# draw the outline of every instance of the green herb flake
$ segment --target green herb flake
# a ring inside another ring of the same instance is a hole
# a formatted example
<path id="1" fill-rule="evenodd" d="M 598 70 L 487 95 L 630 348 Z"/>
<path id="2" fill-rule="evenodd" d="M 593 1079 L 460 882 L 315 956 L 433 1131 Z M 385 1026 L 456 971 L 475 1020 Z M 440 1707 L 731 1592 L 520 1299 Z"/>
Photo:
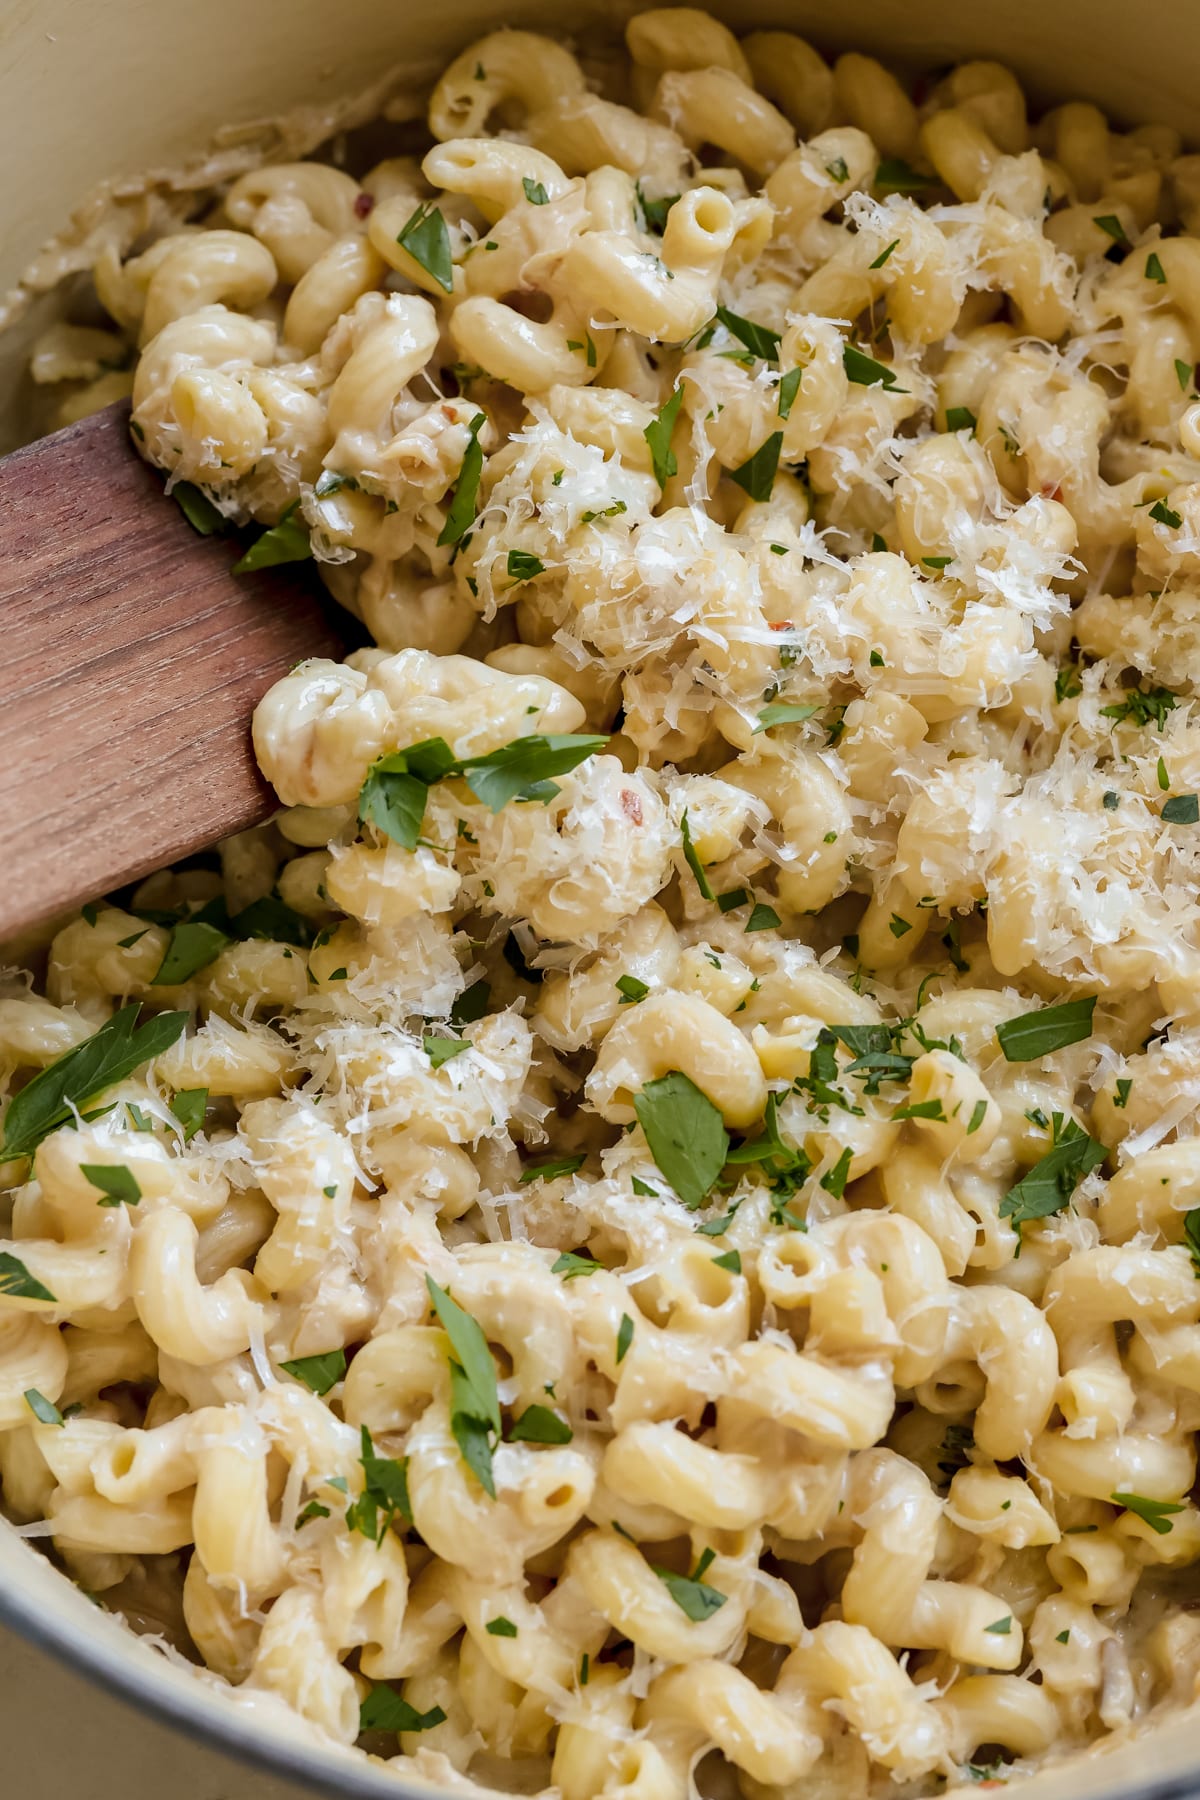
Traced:
<path id="1" fill-rule="evenodd" d="M 648 984 L 629 974 L 622 974 L 614 984 L 621 996 L 620 1005 L 636 1004 L 645 999 L 651 990 Z"/>
<path id="2" fill-rule="evenodd" d="M 1053 1147 L 1001 1200 L 999 1211 L 1001 1217 L 1010 1218 L 1018 1229 L 1025 1222 L 1057 1214 L 1064 1209 L 1080 1180 L 1103 1163 L 1108 1153 L 1106 1147 L 1088 1135 L 1073 1120 L 1055 1112 L 1052 1123 Z"/>
<path id="3" fill-rule="evenodd" d="M 500 1437 L 501 1425 L 495 1366 L 485 1335 L 476 1321 L 427 1275 L 426 1285 L 437 1317 L 450 1340 L 451 1402 L 451 1429 L 464 1461 L 491 1498 L 496 1498 L 492 1466 L 491 1434 Z"/>
<path id="4" fill-rule="evenodd" d="M 778 928 L 781 923 L 780 915 L 769 905 L 759 901 L 753 907 L 744 929 L 746 935 L 764 930 Z"/>
<path id="5" fill-rule="evenodd" d="M 118 1010 L 96 1033 L 52 1062 L 20 1090 L 11 1102 L 4 1121 L 4 1138 L 0 1146 L 0 1162 L 30 1154 L 51 1131 L 72 1122 L 75 1110 L 84 1111 L 88 1104 L 170 1047 L 182 1035 L 189 1015 L 182 1011 L 157 1014 L 135 1029 L 140 1006 L 134 1002 Z"/>
<path id="6" fill-rule="evenodd" d="M 468 986 L 452 1005 L 449 1016 L 451 1025 L 459 1029 L 466 1024 L 476 1022 L 486 1014 L 490 1000 L 490 984 L 486 979 L 480 979 Z"/>
<path id="7" fill-rule="evenodd" d="M 910 932 L 913 928 L 911 923 L 894 912 L 889 922 L 889 929 L 892 935 L 898 939 Z"/>
<path id="8" fill-rule="evenodd" d="M 512 1639 L 518 1637 L 518 1627 L 505 1616 L 498 1616 L 487 1623 L 485 1627 L 487 1634 L 492 1636 Z"/>
<path id="9" fill-rule="evenodd" d="M 1164 802 L 1161 808 L 1160 816 L 1164 822 L 1180 824 L 1196 824 L 1200 819 L 1200 799 L 1195 792 L 1173 796 Z"/>
<path id="10" fill-rule="evenodd" d="M 825 165 L 826 172 L 832 180 L 840 184 L 846 183 L 850 178 L 848 166 L 844 158 L 838 157 L 831 162 Z"/>
<path id="11" fill-rule="evenodd" d="M 536 1180 L 545 1180 L 575 1173 L 581 1168 L 586 1160 L 585 1153 L 528 1165 L 522 1171 L 519 1178 L 520 1184 L 526 1184 Z"/>
<path id="12" fill-rule="evenodd" d="M 452 293 L 454 271 L 448 229 L 442 212 L 427 201 L 418 206 L 397 235 L 396 241 L 445 292 Z"/>
<path id="13" fill-rule="evenodd" d="M 7 1251 L 0 1251 L 0 1297 L 37 1300 L 47 1302 L 55 1302 L 57 1297 L 31 1274 L 23 1262 Z"/>
<path id="14" fill-rule="evenodd" d="M 937 177 L 919 172 L 901 158 L 884 158 L 878 163 L 873 182 L 874 191 L 879 195 L 920 193 L 939 185 Z"/>
<path id="15" fill-rule="evenodd" d="M 407 1482 L 407 1459 L 399 1460 L 379 1456 L 375 1453 L 369 1429 L 364 1424 L 360 1429 L 361 1460 L 365 1484 L 359 1496 L 350 1503 L 345 1515 L 346 1527 L 380 1546 L 388 1529 L 394 1529 L 398 1519 L 403 1526 L 412 1525 L 412 1511 Z M 329 1481 L 328 1485 L 346 1492 L 345 1478 L 339 1477 Z"/>
<path id="16" fill-rule="evenodd" d="M 868 386 L 881 385 L 888 391 L 905 392 L 896 387 L 896 375 L 893 369 L 873 359 L 856 346 L 848 343 L 843 346 L 843 363 L 848 380 L 853 384 Z"/>
<path id="17" fill-rule="evenodd" d="M 775 702 L 762 708 L 758 714 L 758 721 L 751 734 L 757 735 L 778 725 L 804 722 L 813 717 L 821 710 L 819 703 L 794 704 Z"/>
<path id="18" fill-rule="evenodd" d="M 468 532 L 474 520 L 479 485 L 483 464 L 483 451 L 478 437 L 487 420 L 484 412 L 478 412 L 469 423 L 469 437 L 447 515 L 437 540 L 438 547 L 458 544 Z"/>
<path id="19" fill-rule="evenodd" d="M 573 1432 L 569 1423 L 553 1410 L 540 1404 L 533 1404 L 526 1409 L 510 1428 L 509 1440 L 513 1442 L 524 1442 L 554 1445 L 560 1445 L 572 1442 Z"/>
<path id="20" fill-rule="evenodd" d="M 1181 390 L 1186 393 L 1193 380 L 1195 365 L 1177 358 L 1173 362 L 1178 384 Z"/>
<path id="21" fill-rule="evenodd" d="M 526 199 L 533 205 L 542 206 L 548 203 L 549 197 L 543 184 L 527 176 L 522 178 L 522 185 Z"/>
<path id="22" fill-rule="evenodd" d="M 716 308 L 716 317 L 724 327 L 750 351 L 753 356 L 769 362 L 777 361 L 780 344 L 780 334 L 771 328 L 743 318 L 722 306 Z"/>
<path id="23" fill-rule="evenodd" d="M 1183 1220 L 1184 1241 L 1188 1249 L 1196 1278 L 1200 1280 L 1200 1208 L 1194 1208 L 1185 1214 Z"/>
<path id="24" fill-rule="evenodd" d="M 507 574 L 519 582 L 526 582 L 545 571 L 545 564 L 535 555 L 518 550 L 510 550 L 507 555 L 506 570 Z"/>
<path id="25" fill-rule="evenodd" d="M 565 1280 L 587 1277 L 601 1271 L 605 1266 L 593 1258 L 573 1252 L 562 1252 L 551 1266 L 551 1273 L 562 1275 Z"/>
<path id="26" fill-rule="evenodd" d="M 647 228 L 652 232 L 661 236 L 665 228 L 667 216 L 670 210 L 681 196 L 676 194 L 653 199 L 647 198 L 639 180 L 635 186 L 636 198 Z"/>
<path id="27" fill-rule="evenodd" d="M 1116 1092 L 1113 1102 L 1114 1109 L 1122 1109 L 1126 1107 L 1133 1083 L 1132 1078 L 1118 1078 L 1115 1084 Z"/>
<path id="28" fill-rule="evenodd" d="M 1187 1510 L 1184 1502 L 1164 1502 L 1130 1493 L 1115 1492 L 1110 1495 L 1111 1502 L 1136 1515 L 1158 1535 L 1167 1535 L 1174 1529 L 1170 1518 Z"/>
<path id="29" fill-rule="evenodd" d="M 361 1732 L 380 1730 L 398 1734 L 428 1730 L 444 1722 L 448 1716 L 439 1705 L 423 1713 L 419 1712 L 403 1699 L 388 1684 L 376 1683 L 360 1705 L 359 1728 Z"/>
<path id="30" fill-rule="evenodd" d="M 715 1614 L 726 1602 L 727 1596 L 704 1582 L 702 1578 L 716 1556 L 710 1548 L 701 1556 L 692 1575 L 688 1577 L 679 1576 L 666 1569 L 652 1565 L 655 1573 L 663 1582 L 674 1601 L 690 1620 L 699 1623 Z"/>
<path id="31" fill-rule="evenodd" d="M 702 897 L 709 902 L 714 902 L 715 896 L 702 863 L 692 841 L 686 807 L 680 821 L 681 835 L 685 859 L 696 881 Z"/>
<path id="32" fill-rule="evenodd" d="M 618 1367 L 624 1359 L 632 1343 L 634 1334 L 634 1320 L 627 1314 L 623 1314 L 617 1333 L 616 1346 L 616 1363 Z"/>
<path id="33" fill-rule="evenodd" d="M 888 261 L 894 251 L 898 247 L 900 240 L 894 238 L 869 266 L 869 270 L 875 270 L 883 267 Z"/>
<path id="34" fill-rule="evenodd" d="M 136 1207 L 142 1197 L 142 1191 L 131 1170 L 126 1165 L 110 1165 L 80 1164 L 80 1171 L 88 1182 L 104 1196 L 96 1203 L 102 1206 L 113 1207 L 123 1204 Z"/>
<path id="35" fill-rule="evenodd" d="M 1091 995 L 1072 1001 L 1020 1015 L 997 1026 L 996 1036 L 1006 1060 L 1011 1063 L 1026 1062 L 1042 1058 L 1060 1049 L 1089 1038 L 1092 1034 L 1096 995 Z"/>
<path id="36" fill-rule="evenodd" d="M 977 418 L 971 410 L 963 405 L 946 409 L 946 427 L 949 432 L 957 432 L 966 430 L 974 434 L 977 424 Z"/>
<path id="37" fill-rule="evenodd" d="M 1011 1613 L 983 1628 L 985 1633 L 1000 1636 L 1006 1636 L 1011 1633 L 1012 1623 Z"/>
<path id="38" fill-rule="evenodd" d="M 728 471 L 731 480 L 746 492 L 753 501 L 763 503 L 770 499 L 777 470 L 783 439 L 782 431 L 773 432 L 745 463 L 739 467 Z"/>
<path id="39" fill-rule="evenodd" d="M 1149 508 L 1149 517 L 1168 528 L 1177 530 L 1182 524 L 1182 515 L 1167 506 L 1163 500 L 1159 499 Z"/>
<path id="40" fill-rule="evenodd" d="M 200 534 L 206 536 L 221 532 L 227 525 L 226 519 L 203 489 L 192 483 L 181 480 L 172 487 L 171 494 L 190 525 Z"/>
<path id="41" fill-rule="evenodd" d="M 778 388 L 777 411 L 779 417 L 786 421 L 789 417 L 800 389 L 804 370 L 800 367 L 795 367 L 782 375 Z"/>
<path id="42" fill-rule="evenodd" d="M 1102 215 L 1093 217 L 1093 223 L 1117 245 L 1123 248 L 1131 248 L 1130 242 L 1120 219 L 1115 215 Z"/>
<path id="43" fill-rule="evenodd" d="M 842 1150 L 835 1165 L 827 1171 L 820 1179 L 819 1185 L 836 1199 L 843 1198 L 848 1177 L 853 1158 L 853 1149 L 846 1145 Z"/>
<path id="44" fill-rule="evenodd" d="M 56 1405 L 49 1400 L 36 1388 L 25 1389 L 23 1397 L 30 1410 L 41 1424 L 63 1427 L 65 1418 Z"/>
<path id="45" fill-rule="evenodd" d="M 973 1135 L 981 1126 L 987 1114 L 988 1103 L 987 1099 L 980 1099 L 976 1103 L 967 1127 L 966 1136 Z"/>
<path id="46" fill-rule="evenodd" d="M 943 570 L 953 562 L 954 558 L 948 555 L 923 556 L 921 560 L 923 565 L 937 571 Z"/>
<path id="47" fill-rule="evenodd" d="M 299 510 L 300 503 L 297 499 L 286 508 L 275 525 L 263 532 L 232 567 L 232 574 L 251 573 L 264 568 L 306 560 L 312 556 L 309 528 Z"/>
<path id="48" fill-rule="evenodd" d="M 327 1518 L 331 1516 L 330 1508 L 315 1499 L 310 1499 L 297 1515 L 295 1521 L 295 1530 L 301 1530 L 303 1526 L 317 1518 Z"/>
<path id="49" fill-rule="evenodd" d="M 632 1190 L 634 1194 L 643 1197 L 658 1198 L 658 1191 L 634 1174 L 631 1178 Z"/>
<path id="50" fill-rule="evenodd" d="M 645 1084 L 634 1100 L 636 1114 L 659 1170 L 689 1210 L 698 1208 L 711 1190 L 727 1159 L 730 1141 L 719 1110 L 685 1073 L 675 1070 Z"/>
<path id="51" fill-rule="evenodd" d="M 1158 284 L 1165 284 L 1167 277 L 1157 253 L 1151 252 L 1148 257 L 1145 265 L 1144 274 L 1145 278 Z"/>
<path id="52" fill-rule="evenodd" d="M 181 921 L 173 927 L 157 971 L 151 979 L 151 986 L 179 986 L 211 963 L 233 941 L 229 934 L 207 921 L 198 919 Z"/>
<path id="53" fill-rule="evenodd" d="M 280 1363 L 280 1367 L 311 1390 L 317 1396 L 322 1397 L 329 1393 L 335 1385 L 345 1377 L 347 1365 L 344 1349 L 338 1348 L 328 1352 Z"/>
<path id="54" fill-rule="evenodd" d="M 471 1040 L 445 1037 L 427 1033 L 422 1037 L 423 1048 L 430 1061 L 431 1067 L 436 1071 L 471 1048 Z"/>
<path id="55" fill-rule="evenodd" d="M 712 1259 L 715 1266 L 732 1273 L 740 1275 L 742 1271 L 741 1255 L 737 1249 L 732 1249 Z"/>

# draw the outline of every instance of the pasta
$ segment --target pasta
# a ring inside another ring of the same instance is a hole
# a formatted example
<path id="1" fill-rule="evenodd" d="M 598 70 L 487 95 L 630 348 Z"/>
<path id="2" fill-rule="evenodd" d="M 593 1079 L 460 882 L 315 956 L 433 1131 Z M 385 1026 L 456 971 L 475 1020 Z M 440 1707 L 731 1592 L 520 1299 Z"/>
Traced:
<path id="1" fill-rule="evenodd" d="M 544 36 L 502 29 L 464 48 L 428 95 L 428 149 L 354 171 L 340 156 L 252 168 L 129 257 L 101 256 L 94 287 L 112 325 L 54 325 L 31 369 L 65 419 L 106 403 L 128 352 L 134 441 L 201 529 L 253 528 L 248 566 L 309 557 L 373 641 L 341 662 L 302 663 L 261 700 L 253 745 L 282 808 L 271 823 L 57 926 L 34 975 L 14 965 L 0 990 L 5 1235 L 0 1246 L 0 1483 L 7 1515 L 108 1606 L 152 1625 L 210 1681 L 294 1711 L 314 1735 L 450 1786 L 632 1800 L 929 1794 L 964 1779 L 1006 1780 L 1145 1727 L 1198 1695 L 1196 1447 L 1200 1389 L 1200 712 L 1200 393 L 1200 256 L 1191 161 L 1163 127 L 1122 131 L 1078 101 L 1032 121 L 1008 71 L 974 61 L 914 90 L 866 54 L 827 61 L 791 32 L 732 33 L 692 8 L 635 16 L 624 62 L 593 66 Z"/>

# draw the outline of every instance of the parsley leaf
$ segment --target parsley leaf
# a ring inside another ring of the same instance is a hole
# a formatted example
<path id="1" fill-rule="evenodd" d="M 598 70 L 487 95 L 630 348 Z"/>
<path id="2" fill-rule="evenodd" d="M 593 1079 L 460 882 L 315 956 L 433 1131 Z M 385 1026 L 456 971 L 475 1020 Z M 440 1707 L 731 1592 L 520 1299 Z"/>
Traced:
<path id="1" fill-rule="evenodd" d="M 782 448 L 783 432 L 773 432 L 745 463 L 738 468 L 728 471 L 731 480 L 745 491 L 755 502 L 765 502 L 770 498 Z"/>
<path id="2" fill-rule="evenodd" d="M 280 1367 L 302 1383 L 318 1396 L 323 1397 L 345 1376 L 347 1367 L 344 1349 L 338 1348 L 328 1352 L 280 1363 Z"/>
<path id="3" fill-rule="evenodd" d="M 522 178 L 522 185 L 526 199 L 533 205 L 541 206 L 547 204 L 549 197 L 544 185 L 527 176 Z"/>
<path id="4" fill-rule="evenodd" d="M 777 725 L 803 722 L 815 716 L 820 710 L 820 703 L 791 704 L 776 702 L 763 707 L 758 714 L 758 721 L 751 734 L 757 735 Z"/>
<path id="5" fill-rule="evenodd" d="M 465 535 L 474 521 L 478 490 L 483 464 L 483 451 L 479 439 L 480 432 L 487 421 L 485 413 L 479 412 L 470 420 L 468 441 L 450 506 L 437 540 L 438 547 L 457 544 Z"/>
<path id="6" fill-rule="evenodd" d="M 23 1397 L 30 1410 L 41 1424 L 61 1426 L 65 1423 L 64 1417 L 57 1406 L 49 1400 L 36 1388 L 24 1390 Z"/>
<path id="7" fill-rule="evenodd" d="M 520 582 L 525 582 L 545 571 L 545 564 L 535 555 L 518 550 L 510 550 L 507 556 L 506 573 Z"/>
<path id="8" fill-rule="evenodd" d="M 1115 1492 L 1110 1495 L 1111 1502 L 1140 1517 L 1157 1535 L 1167 1535 L 1173 1528 L 1170 1515 L 1180 1514 L 1186 1509 L 1184 1502 L 1164 1502 L 1130 1493 Z"/>
<path id="9" fill-rule="evenodd" d="M 1092 995 L 1058 1005 L 1023 1014 L 997 1025 L 996 1035 L 1006 1060 L 1011 1063 L 1036 1060 L 1057 1050 L 1086 1039 L 1092 1035 L 1096 996 Z"/>
<path id="10" fill-rule="evenodd" d="M 189 1016 L 184 1012 L 160 1013 L 134 1029 L 140 1006 L 133 1003 L 118 1010 L 97 1032 L 47 1066 L 15 1095 L 4 1121 L 4 1138 L 0 1146 L 0 1161 L 30 1154 L 48 1133 L 73 1120 L 72 1108 L 80 1109 L 170 1047 L 183 1032 Z"/>
<path id="11" fill-rule="evenodd" d="M 182 920 L 174 925 L 158 969 L 151 979 L 151 986 L 179 986 L 201 969 L 209 966 L 232 940 L 229 934 L 206 919 Z"/>
<path id="12" fill-rule="evenodd" d="M 452 293 L 454 271 L 448 230 L 441 210 L 425 201 L 418 206 L 397 235 L 396 241 L 430 276 L 447 293 Z"/>
<path id="13" fill-rule="evenodd" d="M 619 1005 L 636 1004 L 648 996 L 651 990 L 648 984 L 629 974 L 622 974 L 614 984 L 622 996 Z"/>
<path id="14" fill-rule="evenodd" d="M 260 569 L 309 559 L 312 555 L 309 528 L 299 510 L 300 501 L 296 499 L 286 508 L 275 525 L 263 532 L 232 567 L 232 574 L 250 573 Z"/>
<path id="15" fill-rule="evenodd" d="M 686 807 L 681 815 L 680 827 L 685 859 L 694 876 L 703 899 L 712 902 L 716 899 L 702 863 L 692 841 L 688 819 L 688 813 Z"/>
<path id="16" fill-rule="evenodd" d="M 459 761 L 442 738 L 430 739 L 380 758 L 369 770 L 359 795 L 359 816 L 410 851 L 419 843 L 429 786 L 448 777 L 464 777 L 475 796 L 495 814 L 512 799 L 548 800 L 560 790 L 547 778 L 566 773 L 607 744 L 607 735 L 530 734 L 488 753 Z"/>
<path id="17" fill-rule="evenodd" d="M 974 432 L 977 424 L 977 418 L 970 409 L 964 406 L 959 406 L 946 409 L 946 427 L 949 432 L 957 432 L 963 430 Z"/>
<path id="18" fill-rule="evenodd" d="M 435 1312 L 451 1343 L 451 1429 L 466 1463 L 490 1497 L 495 1498 L 490 1433 L 500 1434 L 501 1424 L 495 1366 L 487 1341 L 479 1324 L 427 1275 L 426 1284 Z"/>
<path id="19" fill-rule="evenodd" d="M 592 1258 L 573 1252 L 562 1252 L 551 1266 L 550 1272 L 561 1274 L 565 1280 L 589 1276 L 603 1269 L 604 1265 Z"/>
<path id="20" fill-rule="evenodd" d="M 895 193 L 910 194 L 921 192 L 939 185 L 937 177 L 919 172 L 901 158 L 883 158 L 878 165 L 874 177 L 873 187 L 876 193 L 884 196 Z"/>
<path id="21" fill-rule="evenodd" d="M 785 373 L 781 378 L 778 389 L 777 412 L 779 417 L 786 421 L 789 417 L 800 389 L 804 372 L 802 367 L 797 366 Z"/>
<path id="22" fill-rule="evenodd" d="M 654 421 L 644 429 L 643 436 L 650 450 L 654 475 L 661 490 L 665 488 L 667 481 L 678 472 L 678 460 L 671 448 L 671 440 L 683 399 L 683 385 L 677 385 L 670 397 L 660 409 Z"/>
<path id="23" fill-rule="evenodd" d="M 201 535 L 212 535 L 226 528 L 227 520 L 204 491 L 193 483 L 182 481 L 176 483 L 171 491 L 171 496 L 179 506 L 189 524 Z"/>
<path id="24" fill-rule="evenodd" d="M 1161 807 L 1160 816 L 1164 822 L 1184 824 L 1195 824 L 1200 821 L 1200 798 L 1195 792 L 1173 796 L 1165 801 Z"/>
<path id="25" fill-rule="evenodd" d="M 553 1410 L 540 1404 L 533 1404 L 528 1407 L 512 1425 L 508 1434 L 510 1441 L 549 1444 L 565 1444 L 572 1441 L 573 1432 L 569 1423 Z"/>
<path id="26" fill-rule="evenodd" d="M 521 797 L 547 800 L 559 791 L 548 778 L 570 772 L 586 759 L 604 748 L 609 741 L 607 735 L 530 734 L 487 754 L 465 760 L 462 766 L 467 783 L 476 797 L 495 815 L 510 801 Z"/>
<path id="27" fill-rule="evenodd" d="M 516 1638 L 518 1634 L 518 1627 L 505 1616 L 498 1616 L 486 1623 L 485 1630 L 489 1635 L 506 1638 Z"/>
<path id="28" fill-rule="evenodd" d="M 726 1602 L 727 1596 L 703 1581 L 702 1577 L 715 1558 L 715 1553 L 710 1548 L 702 1554 L 691 1577 L 680 1576 L 666 1569 L 652 1565 L 654 1572 L 664 1583 L 674 1601 L 690 1620 L 699 1623 L 715 1614 Z"/>
<path id="29" fill-rule="evenodd" d="M 665 228 L 667 214 L 681 196 L 677 194 L 651 199 L 645 195 L 640 181 L 635 186 L 636 198 L 647 228 L 653 233 L 661 235 Z"/>
<path id="30" fill-rule="evenodd" d="M 688 1208 L 700 1207 L 720 1173 L 729 1152 L 729 1140 L 720 1111 L 686 1074 L 676 1070 L 645 1084 L 634 1100 L 636 1114 L 658 1168 Z"/>
<path id="31" fill-rule="evenodd" d="M 781 334 L 771 328 L 746 319 L 719 305 L 716 310 L 716 316 L 723 326 L 755 356 L 769 362 L 775 362 L 778 357 Z"/>
<path id="32" fill-rule="evenodd" d="M 1182 524 L 1182 518 L 1181 514 L 1168 507 L 1163 500 L 1159 498 L 1149 509 L 1149 517 L 1171 529 L 1178 529 Z"/>
<path id="33" fill-rule="evenodd" d="M 1154 687 L 1147 690 L 1138 688 L 1126 689 L 1123 702 L 1101 708 L 1101 714 L 1113 719 L 1115 723 L 1129 722 L 1143 728 L 1152 722 L 1159 731 L 1163 729 L 1166 716 L 1177 707 L 1177 697 L 1172 691 L 1163 687 Z"/>
<path id="34" fill-rule="evenodd" d="M 1073 1120 L 1055 1112 L 1052 1123 L 1053 1146 L 1001 1200 L 999 1211 L 1001 1217 L 1011 1218 L 1018 1229 L 1022 1223 L 1056 1214 L 1064 1209 L 1080 1180 L 1103 1162 L 1108 1153 L 1106 1147 L 1092 1138 Z"/>
<path id="35" fill-rule="evenodd" d="M 433 1070 L 437 1070 L 471 1048 L 471 1040 L 465 1039 L 443 1037 L 427 1033 L 422 1037 L 423 1048 L 430 1061 Z"/>
<path id="36" fill-rule="evenodd" d="M 372 1685 L 371 1691 L 361 1703 L 359 1725 L 360 1731 L 382 1730 L 397 1733 L 424 1731 L 444 1722 L 447 1715 L 439 1705 L 423 1713 L 418 1712 L 390 1686 L 384 1683 Z"/>
<path id="37" fill-rule="evenodd" d="M 846 375 L 851 383 L 866 386 L 881 384 L 885 389 L 900 392 L 907 391 L 896 388 L 896 375 L 893 369 L 877 361 L 852 344 L 843 345 L 843 362 Z"/>
<path id="38" fill-rule="evenodd" d="M 1147 259 L 1144 271 L 1145 278 L 1159 284 L 1165 284 L 1167 279 L 1160 260 L 1156 253 L 1151 252 Z"/>
<path id="39" fill-rule="evenodd" d="M 80 1164 L 80 1172 L 90 1184 L 99 1190 L 103 1197 L 97 1202 L 101 1206 L 113 1207 L 123 1204 L 136 1206 L 142 1197 L 141 1189 L 131 1170 L 124 1165 L 108 1165 Z"/>
<path id="40" fill-rule="evenodd" d="M 54 1302 L 57 1297 L 32 1275 L 22 1261 L 7 1251 L 0 1251 L 0 1296 Z"/>
<path id="41" fill-rule="evenodd" d="M 619 1367 L 632 1343 L 634 1332 L 634 1322 L 628 1314 L 623 1314 L 617 1335 L 616 1346 L 616 1362 Z"/>
<path id="42" fill-rule="evenodd" d="M 523 1170 L 519 1178 L 520 1185 L 541 1179 L 550 1179 L 563 1175 L 572 1174 L 582 1167 L 586 1159 L 585 1153 L 528 1165 Z"/>
<path id="43" fill-rule="evenodd" d="M 348 1508 L 345 1517 L 347 1528 L 380 1545 L 386 1532 L 394 1527 L 398 1517 L 403 1525 L 412 1525 L 412 1513 L 407 1481 L 407 1459 L 399 1460 L 377 1456 L 369 1430 L 364 1424 L 360 1429 L 361 1454 L 360 1459 L 364 1474 L 364 1488 Z"/>

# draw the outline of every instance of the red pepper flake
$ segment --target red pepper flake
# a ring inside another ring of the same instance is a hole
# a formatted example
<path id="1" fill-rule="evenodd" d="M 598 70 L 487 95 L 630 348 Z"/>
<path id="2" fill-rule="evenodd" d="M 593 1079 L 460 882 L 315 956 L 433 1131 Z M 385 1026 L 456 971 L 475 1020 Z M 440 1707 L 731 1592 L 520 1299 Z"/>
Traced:
<path id="1" fill-rule="evenodd" d="M 1052 485 L 1043 484 L 1040 490 L 1041 496 L 1056 501 L 1061 500 L 1062 491 L 1060 482 Z"/>
<path id="2" fill-rule="evenodd" d="M 375 197 L 367 191 L 360 191 L 354 202 L 354 213 L 360 219 L 368 217 L 376 204 Z"/>
<path id="3" fill-rule="evenodd" d="M 775 632 L 783 632 L 793 630 L 793 622 L 790 620 L 770 621 L 770 629 Z"/>
<path id="4" fill-rule="evenodd" d="M 635 791 L 626 789 L 621 791 L 620 801 L 622 809 L 634 825 L 641 826 L 644 822 L 643 808 L 640 797 Z"/>

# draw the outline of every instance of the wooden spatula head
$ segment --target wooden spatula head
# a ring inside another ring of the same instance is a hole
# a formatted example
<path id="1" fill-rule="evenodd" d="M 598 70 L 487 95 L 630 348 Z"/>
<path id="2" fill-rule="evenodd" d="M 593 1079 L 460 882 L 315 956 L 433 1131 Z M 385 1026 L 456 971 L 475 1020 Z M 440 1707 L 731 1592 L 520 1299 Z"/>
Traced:
<path id="1" fill-rule="evenodd" d="M 229 571 L 246 546 L 234 537 L 198 535 L 163 491 L 162 479 L 138 457 L 128 437 L 128 406 L 121 403 L 0 461 L 0 940 L 268 817 L 277 803 L 254 763 L 249 731 L 253 708 L 272 682 L 305 657 L 341 655 L 349 623 L 323 591 L 311 562 L 235 576 Z"/>

